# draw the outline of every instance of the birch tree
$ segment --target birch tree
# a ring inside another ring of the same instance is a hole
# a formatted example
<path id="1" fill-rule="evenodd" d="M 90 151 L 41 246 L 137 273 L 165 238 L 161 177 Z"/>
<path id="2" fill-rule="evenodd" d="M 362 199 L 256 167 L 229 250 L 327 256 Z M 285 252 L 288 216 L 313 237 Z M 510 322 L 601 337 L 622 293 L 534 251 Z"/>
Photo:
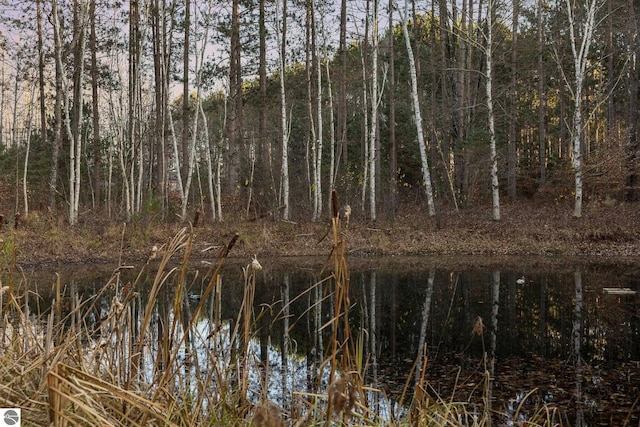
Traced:
<path id="1" fill-rule="evenodd" d="M 316 119 L 315 134 L 313 146 L 313 173 L 314 177 L 313 194 L 313 204 L 314 208 L 313 219 L 315 221 L 319 220 L 321 216 L 323 207 L 322 200 L 322 163 L 323 141 L 323 123 L 322 100 L 322 71 L 321 62 L 326 59 L 321 57 L 321 51 L 318 38 L 318 31 L 322 31 L 322 26 L 318 24 L 319 21 L 318 16 L 322 13 L 318 11 L 316 0 L 311 0 L 313 20 L 312 21 L 312 43 L 315 58 L 314 67 L 316 82 Z"/>
<path id="2" fill-rule="evenodd" d="M 82 139 L 81 125 L 82 121 L 84 66 L 84 57 L 86 46 L 86 27 L 88 15 L 88 2 L 83 1 L 74 4 L 74 44 L 73 61 L 74 65 L 73 86 L 73 120 L 71 129 L 72 133 L 72 138 L 70 138 L 70 185 L 69 189 L 70 199 L 70 225 L 77 224 L 78 218 L 81 181 Z"/>
<path id="3" fill-rule="evenodd" d="M 183 67 L 182 80 L 183 88 L 182 93 L 183 97 L 182 102 L 182 135 L 181 139 L 182 157 L 182 162 L 178 167 L 182 168 L 183 173 L 183 177 L 187 182 L 185 190 L 185 197 L 182 201 L 182 214 L 183 220 L 185 219 L 186 207 L 188 196 L 190 180 L 190 163 L 191 154 L 189 138 L 190 117 L 189 98 L 189 56 L 191 28 L 191 0 L 185 0 L 185 9 L 183 26 L 184 28 L 183 54 Z"/>
<path id="4" fill-rule="evenodd" d="M 395 60 L 394 61 L 395 54 L 394 39 L 393 35 L 389 39 L 389 78 L 388 82 L 389 86 L 389 138 L 390 152 L 389 156 L 390 182 L 390 190 L 389 195 L 391 208 L 390 209 L 392 219 L 395 219 L 397 207 L 398 185 L 398 162 L 397 158 L 398 150 L 396 136 L 396 103 Z M 394 22 L 393 12 L 394 8 L 393 0 L 389 0 L 388 9 L 388 19 L 390 32 L 393 34 Z"/>
<path id="5" fill-rule="evenodd" d="M 82 142 L 80 128 L 80 117 L 82 113 L 83 94 L 82 87 L 84 64 L 84 53 L 86 41 L 85 30 L 88 2 L 82 2 L 74 4 L 74 36 L 71 44 L 74 48 L 73 60 L 74 70 L 73 102 L 74 114 L 73 124 L 71 120 L 71 110 L 68 91 L 69 85 L 64 71 L 63 60 L 63 49 L 59 10 L 57 1 L 53 0 L 52 7 L 52 21 L 54 29 L 55 54 L 57 66 L 57 79 L 60 79 L 59 94 L 55 95 L 60 97 L 59 104 L 64 112 L 64 123 L 70 146 L 69 157 L 69 223 L 74 226 L 78 220 L 80 188 L 81 177 L 80 172 Z M 57 136 L 61 138 L 61 132 Z"/>
<path id="6" fill-rule="evenodd" d="M 56 208 L 59 153 L 62 142 L 62 125 L 63 93 L 64 87 L 63 83 L 64 77 L 64 69 L 62 65 L 62 43 L 59 26 L 58 0 L 52 0 L 52 7 L 51 18 L 53 29 L 55 68 L 55 96 L 54 119 L 54 132 L 51 157 L 49 179 L 49 209 L 55 213 Z"/>
<path id="7" fill-rule="evenodd" d="M 378 23 L 378 0 L 373 0 L 372 25 L 372 57 L 371 62 L 372 66 L 371 77 L 371 124 L 369 136 L 369 155 L 368 159 L 369 169 L 369 197 L 370 219 L 376 221 L 376 169 L 377 146 L 376 142 L 378 137 L 378 107 L 379 103 L 378 74 L 378 54 L 379 50 Z"/>
<path id="8" fill-rule="evenodd" d="M 280 186 L 281 190 L 280 202 L 283 207 L 283 211 L 282 216 L 284 220 L 290 220 L 290 200 L 289 163 L 288 156 L 289 132 L 287 116 L 287 107 L 285 87 L 285 76 L 286 58 L 287 50 L 286 46 L 287 28 L 287 0 L 282 0 L 282 14 L 279 7 L 281 1 L 276 1 L 276 23 L 275 28 L 279 54 L 279 78 L 280 100 L 280 135 L 282 147 L 281 160 L 281 182 Z M 282 20 L 280 21 L 280 15 Z"/>
<path id="9" fill-rule="evenodd" d="M 419 101 L 416 67 L 407 24 L 408 0 L 405 0 L 404 11 L 401 17 L 403 34 L 407 51 L 409 63 L 409 69 L 411 80 L 411 96 L 418 143 L 418 147 L 420 155 L 423 182 L 427 198 L 429 216 L 433 217 L 436 214 L 430 173 L 422 124 L 422 116 Z"/>
<path id="10" fill-rule="evenodd" d="M 100 129 L 100 121 L 98 79 L 99 74 L 97 56 L 96 14 L 96 1 L 91 1 L 89 8 L 90 30 L 91 72 L 92 102 L 93 154 L 94 180 L 93 203 L 94 207 L 101 205 L 101 164 Z"/>
<path id="11" fill-rule="evenodd" d="M 192 135 L 187 152 L 189 158 L 182 161 L 187 161 L 187 176 L 182 203 L 181 215 L 184 220 L 186 217 L 191 183 L 194 172 L 196 149 L 198 137 L 198 130 L 200 111 L 202 107 L 202 76 L 205 51 L 206 51 L 209 37 L 210 25 L 210 18 L 212 15 L 212 4 L 208 3 L 209 8 L 204 17 L 200 20 L 196 15 L 196 21 L 202 21 L 205 26 L 200 48 L 196 50 L 195 66 L 196 78 L 196 107 L 194 111 Z M 211 198 L 213 194 L 211 179 L 209 181 L 209 192 Z M 185 29 L 185 40 L 187 40 L 189 31 Z M 188 69 L 188 58 L 184 64 Z M 205 136 L 209 130 L 205 128 Z M 190 1 L 186 5 L 190 7 Z M 190 50 L 186 46 L 185 51 Z M 187 127 L 187 121 L 183 124 Z M 208 149 L 208 139 L 207 137 L 207 151 Z M 212 212 L 215 217 L 215 210 Z M 185 25 L 189 24 L 188 20 Z"/>
<path id="12" fill-rule="evenodd" d="M 30 82 L 32 88 L 28 109 L 28 113 L 25 138 L 26 142 L 25 153 L 22 182 L 24 211 L 25 215 L 29 214 L 28 181 L 27 180 L 29 162 L 32 124 L 34 113 L 36 84 Z"/>
<path id="13" fill-rule="evenodd" d="M 492 218 L 496 221 L 500 220 L 500 207 L 499 188 L 496 141 L 492 86 L 493 86 L 493 62 L 492 58 L 493 42 L 493 24 L 495 16 L 495 5 L 494 0 L 488 0 L 487 23 L 487 30 L 485 54 L 486 62 L 486 99 L 488 114 L 488 122 L 490 141 L 491 173 L 492 205 Z"/>
<path id="14" fill-rule="evenodd" d="M 42 4 L 42 0 L 36 0 L 36 11 L 37 33 L 38 59 L 38 74 L 40 125 L 40 138 L 43 144 L 45 144 L 47 140 L 47 126 L 46 99 L 45 76 L 44 78 L 45 61 L 44 40 L 42 23 L 43 19 Z M 53 201 L 55 204 L 55 193 L 53 193 Z"/>
<path id="15" fill-rule="evenodd" d="M 571 82 L 565 73 L 565 79 L 574 102 L 574 109 L 571 130 L 575 191 L 574 209 L 573 216 L 578 218 L 582 217 L 583 181 L 582 149 L 581 145 L 584 125 L 582 116 L 584 84 L 588 69 L 590 48 L 594 40 L 594 32 L 598 24 L 597 13 L 602 5 L 603 0 L 583 0 L 576 2 L 569 0 L 564 0 L 567 12 L 570 42 L 573 60 L 574 74 Z"/>

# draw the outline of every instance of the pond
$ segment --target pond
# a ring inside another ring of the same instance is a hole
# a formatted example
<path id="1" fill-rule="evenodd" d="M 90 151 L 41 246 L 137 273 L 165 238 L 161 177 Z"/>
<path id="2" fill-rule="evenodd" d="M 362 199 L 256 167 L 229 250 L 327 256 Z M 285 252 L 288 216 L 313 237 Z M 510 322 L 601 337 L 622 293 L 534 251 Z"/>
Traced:
<path id="1" fill-rule="evenodd" d="M 538 258 L 501 258 L 408 258 L 349 258 L 348 320 L 352 336 L 363 348 L 362 370 L 367 386 L 377 391 L 368 397 L 385 419 L 398 416 L 407 406 L 419 380 L 432 401 L 463 402 L 480 411 L 488 407 L 499 425 L 512 425 L 508 419 L 525 417 L 542 403 L 560 408 L 572 425 L 639 425 L 640 408 L 640 264 L 610 260 Z M 224 342 L 242 326 L 241 315 L 246 294 L 244 270 L 256 272 L 250 339 L 245 342 L 258 367 L 246 377 L 247 394 L 255 401 L 265 397 L 283 407 L 294 409 L 294 396 L 309 392 L 310 384 L 327 383 L 327 377 L 313 378 L 327 353 L 335 304 L 330 282 L 324 280 L 332 271 L 323 258 L 260 259 L 262 270 L 251 270 L 251 260 L 228 262 L 223 267 L 217 300 L 214 292 L 201 299 L 210 282 L 205 266 L 193 265 L 180 280 L 180 272 L 170 275 L 158 294 L 150 323 L 157 339 L 176 312 L 175 281 L 182 280 L 188 286 L 180 316 L 197 316 L 195 331 L 177 357 L 193 360 L 181 374 L 185 377 L 202 375 L 203 366 L 197 366 L 210 352 L 225 353 Z M 142 319 L 156 273 L 152 264 L 140 272 L 140 268 L 120 269 L 114 282 L 111 272 L 92 267 L 58 272 L 66 295 L 98 296 L 103 300 L 93 318 L 95 330 L 104 326 L 112 296 L 132 281 L 139 282 L 135 318 Z M 54 274 L 25 274 L 30 284 L 39 288 L 41 310 L 46 310 Z M 163 345 L 150 345 L 142 360 L 145 366 L 156 366 Z M 214 331 L 226 331 L 221 342 L 212 344 L 209 339 Z M 105 285 L 110 279 L 113 286 L 105 292 Z"/>

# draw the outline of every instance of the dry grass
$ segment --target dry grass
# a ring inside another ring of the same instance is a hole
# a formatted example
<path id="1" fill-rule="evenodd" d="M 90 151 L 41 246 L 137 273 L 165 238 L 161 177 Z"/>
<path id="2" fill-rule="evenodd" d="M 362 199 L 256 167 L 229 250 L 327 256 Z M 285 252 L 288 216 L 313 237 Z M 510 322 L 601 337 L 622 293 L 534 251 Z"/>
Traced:
<path id="1" fill-rule="evenodd" d="M 431 219 L 420 202 L 404 203 L 394 221 L 384 218 L 372 224 L 359 209 L 352 209 L 348 228 L 342 224 L 341 232 L 349 242 L 348 254 L 379 255 L 581 255 L 640 256 L 640 233 L 635 225 L 640 221 L 640 211 L 632 204 L 621 203 L 611 204 L 603 200 L 591 200 L 585 205 L 583 219 L 572 218 L 571 200 L 560 199 L 505 201 L 501 209 L 502 221 L 491 221 L 489 204 L 480 204 L 457 212 L 446 206 L 440 207 L 437 218 Z M 72 228 L 63 221 L 31 213 L 19 230 L 5 229 L 0 235 L 5 241 L 14 238 L 20 250 L 17 254 L 18 263 L 35 265 L 81 263 L 92 261 L 113 262 L 121 251 L 126 259 L 144 260 L 150 247 L 170 240 L 183 225 L 174 221 L 162 221 L 157 218 L 141 218 L 125 223 L 99 219 L 87 220 Z M 223 246 L 226 238 L 238 229 L 243 230 L 233 254 L 245 258 L 257 254 L 260 258 L 288 256 L 323 256 L 333 249 L 331 239 L 321 239 L 326 233 L 326 223 L 305 221 L 287 222 L 264 218 L 252 221 L 229 217 L 224 223 L 211 223 L 201 220 L 199 227 L 193 230 L 195 235 L 193 257 L 201 257 L 200 250 L 210 246 Z"/>
<path id="2" fill-rule="evenodd" d="M 54 286 L 55 299 L 50 308 L 29 312 L 30 308 L 44 301 L 33 293 L 19 274 L 14 274 L 0 286 L 0 303 L 3 308 L 0 323 L 0 407 L 22 407 L 23 425 L 88 426 L 162 426 L 253 425 L 257 427 L 293 425 L 389 425 L 402 426 L 425 425 L 491 425 L 490 414 L 477 412 L 475 406 L 445 400 L 434 393 L 425 379 L 427 359 L 421 359 L 421 374 L 415 382 L 410 372 L 398 414 L 381 414 L 371 400 L 373 396 L 385 400 L 383 391 L 366 385 L 370 356 L 364 352 L 365 331 L 351 331 L 350 312 L 353 308 L 345 236 L 334 193 L 334 208 L 328 242 L 330 249 L 322 280 L 304 293 L 316 293 L 315 311 L 321 310 L 323 303 L 331 307 L 330 320 L 317 326 L 318 333 L 327 329 L 330 337 L 318 362 L 315 386 L 308 390 L 289 390 L 289 407 L 280 406 L 261 396 L 259 403 L 251 399 L 250 371 L 257 362 L 250 349 L 257 323 L 270 307 L 254 312 L 256 273 L 262 268 L 256 257 L 245 267 L 241 309 L 228 328 L 220 317 L 222 302 L 220 269 L 234 246 L 243 240 L 237 233 L 221 247 L 208 272 L 200 301 L 192 311 L 187 303 L 191 260 L 199 233 L 189 228 L 182 228 L 162 246 L 147 251 L 147 263 L 131 282 L 123 282 L 124 266 L 119 267 L 97 295 L 83 299 L 59 279 Z M 542 408 L 528 419 L 528 425 L 563 425 L 554 408 Z M 156 256 L 160 259 L 150 289 L 142 289 L 143 272 Z M 215 314 L 207 330 L 199 326 L 209 300 Z M 297 295 L 290 301 L 284 300 L 276 319 L 290 318 L 288 307 L 295 300 L 306 295 Z M 111 236 L 126 245 L 126 229 L 118 236 L 112 229 Z M 170 301 L 162 301 L 161 294 L 171 284 Z"/>

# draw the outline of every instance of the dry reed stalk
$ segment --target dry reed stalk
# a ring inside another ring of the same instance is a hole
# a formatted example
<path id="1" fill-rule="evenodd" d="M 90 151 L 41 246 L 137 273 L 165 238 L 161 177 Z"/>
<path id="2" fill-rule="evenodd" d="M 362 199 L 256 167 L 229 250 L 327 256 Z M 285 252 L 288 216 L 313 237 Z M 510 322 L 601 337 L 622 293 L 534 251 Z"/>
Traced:
<path id="1" fill-rule="evenodd" d="M 175 332 L 177 325 L 175 319 L 173 324 L 165 330 L 174 332 L 169 333 L 163 338 L 166 347 L 164 351 L 166 361 L 163 368 L 162 372 L 155 371 L 158 375 L 154 380 L 154 387 L 152 391 L 152 401 L 162 399 L 172 388 L 170 383 L 178 369 L 179 360 L 178 355 L 179 350 L 185 343 L 187 333 L 183 333 L 181 339 L 175 342 L 173 333 Z M 219 273 L 226 258 L 240 235 L 236 233 L 231 239 L 229 243 L 221 250 L 217 265 L 213 265 L 209 271 L 211 277 L 207 287 L 201 296 L 200 301 L 191 316 L 188 322 L 183 323 L 184 332 L 187 330 L 193 330 L 195 326 L 195 322 L 198 318 L 205 304 L 208 297 L 221 283 Z M 180 233 L 173 239 L 174 244 L 169 244 L 160 266 L 166 265 L 165 258 L 168 263 L 168 254 L 175 253 L 174 248 L 187 247 L 185 254 L 189 255 L 191 251 L 192 239 L 193 235 L 185 236 Z M 156 288 L 156 283 L 162 283 L 167 280 L 169 274 L 176 269 L 172 269 L 166 276 L 160 273 L 160 269 L 152 288 Z M 182 262 L 183 267 L 188 265 L 189 257 L 185 256 Z M 184 286 L 184 278 L 178 282 L 179 289 Z M 215 360 L 214 356 L 209 358 L 211 361 Z M 219 384 L 224 384 L 221 378 Z M 215 367 L 215 362 L 210 364 Z M 176 298 L 174 298 L 174 306 L 176 302 Z M 144 339 L 142 334 L 140 340 Z"/>
<path id="2" fill-rule="evenodd" d="M 256 277 L 256 273 L 262 270 L 262 266 L 254 256 L 253 262 L 243 269 L 244 281 L 244 289 L 243 300 L 241 306 L 242 320 L 243 330 L 242 335 L 241 362 L 240 366 L 241 370 L 241 385 L 240 398 L 242 402 L 246 402 L 249 382 L 248 352 L 251 336 L 251 331 L 254 320 L 254 316 L 253 307 L 255 299 Z"/>
<path id="3" fill-rule="evenodd" d="M 177 426 L 170 420 L 170 416 L 165 406 L 142 397 L 137 393 L 124 389 L 85 372 L 62 363 L 57 363 L 48 374 L 50 410 L 50 422 L 56 426 L 83 426 L 88 425 L 130 426 L 134 427 L 154 425 L 163 426 Z"/>
<path id="4" fill-rule="evenodd" d="M 348 399 L 365 396 L 362 389 L 362 374 L 361 369 L 363 365 L 362 354 L 357 351 L 357 344 L 351 338 L 351 330 L 349 320 L 350 299 L 349 295 L 350 289 L 350 277 L 348 265 L 346 258 L 346 244 L 342 233 L 337 192 L 333 190 L 332 195 L 332 206 L 333 210 L 332 227 L 333 244 L 331 255 L 333 266 L 332 278 L 334 287 L 334 312 L 331 320 L 332 328 L 330 341 L 328 346 L 329 352 L 326 362 L 330 365 L 329 381 L 330 387 L 339 383 L 341 377 L 336 378 L 336 373 L 339 369 L 344 373 L 354 373 L 353 379 L 357 380 L 350 387 L 353 393 L 349 395 Z M 337 409 L 333 406 L 343 401 L 339 399 L 331 398 L 331 393 L 328 400 L 326 426 L 331 425 L 333 413 L 345 413 L 342 407 Z"/>
<path id="5" fill-rule="evenodd" d="M 154 281 L 151 288 L 140 327 L 139 328 L 139 338 L 135 351 L 131 360 L 131 375 L 127 382 L 127 388 L 138 375 L 140 367 L 140 361 L 143 351 L 144 343 L 151 320 L 151 315 L 154 309 L 161 288 L 171 275 L 175 272 L 176 267 L 166 271 L 169 262 L 173 255 L 186 246 L 192 240 L 193 235 L 188 232 L 187 228 L 182 228 L 172 239 L 169 243 L 160 262 Z"/>

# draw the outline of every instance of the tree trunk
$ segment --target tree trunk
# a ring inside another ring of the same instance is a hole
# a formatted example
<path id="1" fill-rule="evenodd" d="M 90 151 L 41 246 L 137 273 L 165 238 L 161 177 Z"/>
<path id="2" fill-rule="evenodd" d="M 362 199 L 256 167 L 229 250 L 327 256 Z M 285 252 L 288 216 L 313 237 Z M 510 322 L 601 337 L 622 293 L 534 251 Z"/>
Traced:
<path id="1" fill-rule="evenodd" d="M 538 23 L 537 36 L 538 47 L 537 56 L 537 68 L 538 74 L 537 89 L 539 102 L 538 111 L 539 143 L 539 157 L 540 179 L 540 187 L 546 184 L 546 141 L 547 137 L 546 126 L 546 108 L 545 73 L 544 58 L 543 15 L 543 0 L 538 0 L 537 23 Z"/>
<path id="2" fill-rule="evenodd" d="M 55 213 L 56 209 L 58 172 L 59 153 L 62 143 L 63 99 L 65 87 L 63 83 L 64 79 L 64 69 L 62 65 L 62 44 L 59 23 L 58 0 L 52 0 L 52 18 L 54 38 L 55 74 L 55 99 L 54 122 L 54 134 L 50 167 L 49 182 L 50 187 L 49 198 L 49 207 L 51 211 Z"/>
<path id="3" fill-rule="evenodd" d="M 22 180 L 24 212 L 25 216 L 28 216 L 29 212 L 29 195 L 27 178 L 28 174 L 30 147 L 32 128 L 32 121 L 34 113 L 35 103 L 35 96 L 36 84 L 33 83 L 30 99 L 27 123 L 26 136 L 26 143 L 24 163 Z"/>
<path id="4" fill-rule="evenodd" d="M 390 175 L 390 189 L 389 193 L 390 209 L 390 214 L 393 221 L 395 219 L 397 207 L 398 179 L 398 175 L 397 171 L 398 167 L 397 153 L 396 128 L 395 98 L 396 94 L 395 87 L 395 67 L 394 58 L 395 54 L 394 43 L 394 37 L 389 37 L 389 133 L 390 155 L 389 161 Z M 394 0 L 389 0 L 389 27 L 392 31 L 394 27 L 394 19 L 393 15 L 394 5 Z"/>
<path id="5" fill-rule="evenodd" d="M 313 220 L 316 221 L 320 219 L 323 207 L 322 200 L 322 162 L 323 140 L 323 125 L 322 102 L 322 75 L 321 58 L 318 33 L 322 26 L 318 24 L 319 19 L 315 16 L 318 12 L 316 7 L 315 0 L 311 0 L 312 14 L 312 41 L 313 51 L 312 68 L 315 73 L 316 87 L 315 95 L 316 95 L 316 128 L 313 146 L 313 160 L 314 164 L 313 168 L 314 176 L 313 194 L 314 206 Z"/>
<path id="6" fill-rule="evenodd" d="M 45 146 L 47 142 L 47 126 L 46 107 L 45 103 L 46 99 L 44 70 L 45 66 L 45 54 L 43 44 L 42 13 L 42 0 L 36 0 L 36 11 L 38 42 L 38 74 L 39 96 L 40 126 L 40 135 L 41 143 Z M 55 181 L 50 182 L 49 205 L 50 209 L 53 210 L 55 206 Z M 53 153 L 52 155 L 51 163 L 53 164 Z M 55 167 L 57 173 L 57 163 Z"/>
<path id="7" fill-rule="evenodd" d="M 287 110 L 285 86 L 285 74 L 287 49 L 286 45 L 287 29 L 287 0 L 282 0 L 282 15 L 276 9 L 276 17 L 282 16 L 282 23 L 276 23 L 276 28 L 279 47 L 279 75 L 280 97 L 280 136 L 282 145 L 281 170 L 281 193 L 280 202 L 283 207 L 282 216 L 284 220 L 290 220 L 290 200 L 289 165 L 288 154 L 289 132 L 287 114 Z M 278 34 L 280 25 L 282 29 L 280 34 Z M 279 4 L 279 0 L 276 3 L 276 8 Z"/>
<path id="8" fill-rule="evenodd" d="M 258 68 L 259 80 L 259 89 L 260 107 L 259 111 L 258 156 L 260 169 L 265 170 L 267 165 L 271 173 L 270 138 L 267 137 L 267 111 L 268 107 L 267 100 L 266 52 L 267 46 L 266 38 L 265 11 L 265 0 L 259 0 L 259 64 Z"/>
<path id="9" fill-rule="evenodd" d="M 576 5 L 570 0 L 565 0 L 569 23 L 569 34 L 574 63 L 574 86 L 569 88 L 573 92 L 574 104 L 574 109 L 572 127 L 573 157 L 573 163 L 575 183 L 575 190 L 574 217 L 582 217 L 583 181 L 582 152 L 581 145 L 583 128 L 582 109 L 582 92 L 589 62 L 588 55 L 593 38 L 593 34 L 597 24 L 596 13 L 600 5 L 600 0 L 584 0 L 585 12 L 584 21 L 576 22 Z"/>
<path id="10" fill-rule="evenodd" d="M 232 17 L 231 28 L 230 51 L 229 98 L 227 122 L 227 135 L 229 151 L 228 154 L 228 189 L 235 192 L 240 186 L 240 158 L 242 154 L 242 89 L 241 66 L 240 21 L 239 0 L 233 0 L 232 5 Z"/>
<path id="11" fill-rule="evenodd" d="M 185 0 L 184 36 L 183 53 L 183 71 L 182 82 L 183 86 L 182 93 L 183 97 L 182 104 L 182 124 L 181 147 L 182 161 L 180 166 L 182 170 L 182 176 L 186 183 L 190 182 L 190 149 L 190 140 L 189 136 L 190 128 L 189 88 L 189 57 L 190 39 L 191 17 L 191 0 Z M 183 212 L 183 216 L 186 209 L 187 200 L 182 200 Z M 184 195 L 188 195 L 189 191 L 188 184 L 184 191 Z"/>
<path id="12" fill-rule="evenodd" d="M 348 162 L 347 113 L 346 97 L 347 87 L 347 43 L 346 38 L 347 16 L 347 0 L 341 0 L 340 17 L 339 53 L 338 54 L 340 66 L 339 71 L 338 110 L 338 165 L 340 164 L 340 157 L 342 157 L 342 164 L 346 165 Z"/>
<path id="13" fill-rule="evenodd" d="M 495 124 L 492 89 L 493 83 L 493 76 L 492 72 L 493 64 L 492 58 L 493 40 L 493 25 L 495 12 L 494 5 L 494 0 L 489 0 L 487 14 L 488 21 L 487 28 L 487 43 L 485 52 L 486 58 L 486 91 L 487 97 L 488 123 L 490 139 L 491 173 L 492 203 L 492 218 L 496 221 L 500 220 L 500 210 L 499 187 L 496 143 Z"/>
<path id="14" fill-rule="evenodd" d="M 639 169 L 640 147 L 640 115 L 638 111 L 638 105 L 640 101 L 640 86 L 638 82 L 640 79 L 640 67 L 635 60 L 629 66 L 629 74 L 628 83 L 629 87 L 628 116 L 628 120 L 630 124 L 629 137 L 629 141 L 626 156 L 626 179 L 624 193 L 624 200 L 632 202 L 640 201 L 640 180 Z M 629 5 L 631 20 L 629 33 L 633 34 L 637 31 L 638 25 L 636 13 L 638 13 L 633 1 L 629 1 Z M 631 37 L 633 43 L 631 51 L 638 52 L 640 48 L 639 42 L 637 37 Z"/>
<path id="15" fill-rule="evenodd" d="M 102 187 L 101 176 L 101 152 L 100 125 L 98 90 L 97 44 L 96 35 L 96 1 L 90 1 L 90 39 L 91 61 L 92 97 L 92 116 L 93 138 L 93 161 L 94 201 L 95 207 L 99 208 L 102 202 L 101 187 Z"/>
<path id="16" fill-rule="evenodd" d="M 407 0 L 405 0 L 405 7 L 404 16 L 402 16 L 402 28 L 409 61 L 409 68 L 411 79 L 411 93 L 414 116 L 414 120 L 416 128 L 418 142 L 418 146 L 421 160 L 423 181 L 427 198 L 429 216 L 433 217 L 436 214 L 431 180 L 429 166 L 426 151 L 426 145 L 423 132 L 422 123 L 422 117 L 419 102 L 418 88 L 414 55 L 411 45 L 407 25 Z"/>
<path id="17" fill-rule="evenodd" d="M 369 157 L 367 160 L 369 164 L 369 197 L 370 219 L 375 222 L 377 213 L 376 204 L 376 164 L 377 150 L 378 114 L 379 97 L 378 80 L 378 0 L 373 0 L 372 41 L 372 56 L 371 61 L 372 65 L 371 76 L 371 124 L 369 136 Z"/>
<path id="18" fill-rule="evenodd" d="M 518 50 L 518 34 L 519 10 L 520 0 L 513 0 L 512 26 L 511 77 L 509 92 L 510 101 L 509 128 L 508 159 L 507 166 L 507 193 L 513 201 L 516 197 L 516 192 L 517 144 L 517 79 L 519 71 L 517 66 Z"/>
<path id="19" fill-rule="evenodd" d="M 166 6 L 164 1 L 154 0 L 150 13 L 154 70 L 155 119 L 154 123 L 156 140 L 155 155 L 154 181 L 152 185 L 153 193 L 161 199 L 163 216 L 168 203 L 167 186 L 167 146 L 166 139 L 167 95 L 165 88 L 168 84 L 166 80 L 168 75 L 166 63 L 166 49 L 167 43 L 166 20 L 165 16 Z"/>

